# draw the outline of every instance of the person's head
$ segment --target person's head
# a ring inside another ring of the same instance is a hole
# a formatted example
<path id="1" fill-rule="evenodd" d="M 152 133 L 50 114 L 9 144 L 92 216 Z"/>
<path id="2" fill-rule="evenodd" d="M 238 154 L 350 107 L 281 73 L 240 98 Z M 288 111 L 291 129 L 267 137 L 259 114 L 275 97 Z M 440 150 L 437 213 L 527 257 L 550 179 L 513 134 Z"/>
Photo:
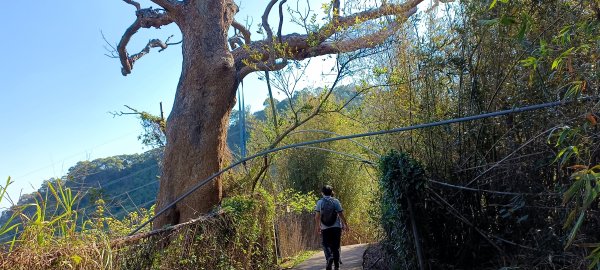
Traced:
<path id="1" fill-rule="evenodd" d="M 322 191 L 321 189 L 323 195 L 328 196 L 332 196 L 333 194 L 333 190 L 332 186 L 328 185 L 326 185 L 322 187 Z"/>

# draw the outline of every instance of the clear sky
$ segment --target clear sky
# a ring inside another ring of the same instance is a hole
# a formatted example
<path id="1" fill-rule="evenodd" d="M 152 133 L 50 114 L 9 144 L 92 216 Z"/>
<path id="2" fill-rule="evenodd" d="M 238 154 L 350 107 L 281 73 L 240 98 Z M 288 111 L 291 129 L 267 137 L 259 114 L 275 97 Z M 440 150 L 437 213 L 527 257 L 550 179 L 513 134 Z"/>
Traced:
<path id="1" fill-rule="evenodd" d="M 170 112 L 181 68 L 181 46 L 172 46 L 160 53 L 155 49 L 136 63 L 132 73 L 126 77 L 121 75 L 119 61 L 106 56 L 101 30 L 111 43 L 116 44 L 125 30 L 135 19 L 135 8 L 120 0 L 87 0 L 83 1 L 9 1 L 3 4 L 5 23 L 0 29 L 0 36 L 4 39 L 0 44 L 0 87 L 1 91 L 0 106 L 1 123 L 0 142 L 0 185 L 11 175 L 14 183 L 8 192 L 15 202 L 21 193 L 28 193 L 38 188 L 44 179 L 63 176 L 69 167 L 80 161 L 121 154 L 139 153 L 146 150 L 137 139 L 141 129 L 138 119 L 132 116 L 114 117 L 108 112 L 124 110 L 125 104 L 140 110 L 159 114 L 159 102 L 163 102 L 166 116 Z M 139 52 L 151 37 L 164 39 L 173 34 L 172 41 L 179 41 L 180 33 L 174 24 L 159 29 L 141 29 L 127 47 L 131 53 Z M 253 111 L 262 109 L 262 103 L 267 97 L 266 84 L 254 75 L 247 76 L 244 82 L 246 103 Z M 256 31 L 267 0 L 245 0 L 236 2 L 240 5 L 240 12 L 236 17 L 239 22 L 249 18 L 253 23 L 252 32 L 254 40 L 263 39 Z M 328 72 L 332 64 L 331 60 L 315 59 L 312 63 L 303 85 L 322 84 L 322 72 Z M 304 32 L 286 19 L 283 32 Z M 309 0 L 313 9 L 322 17 L 321 4 L 325 0 Z M 276 6 L 271 13 L 272 25 L 277 25 Z M 148 1 L 139 0 L 143 7 L 154 5 Z M 296 6 L 296 1 L 292 0 L 287 3 Z M 0 206 L 8 205 L 4 201 Z"/>

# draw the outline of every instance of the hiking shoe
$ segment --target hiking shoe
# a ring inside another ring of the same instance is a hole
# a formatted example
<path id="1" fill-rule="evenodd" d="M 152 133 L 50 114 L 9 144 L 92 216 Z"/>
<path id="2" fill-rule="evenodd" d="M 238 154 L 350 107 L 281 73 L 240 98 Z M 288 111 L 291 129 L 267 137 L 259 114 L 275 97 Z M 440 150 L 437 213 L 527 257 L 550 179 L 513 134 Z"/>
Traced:
<path id="1" fill-rule="evenodd" d="M 332 267 L 334 260 L 333 258 L 329 258 L 327 261 L 326 270 L 332 270 Z"/>

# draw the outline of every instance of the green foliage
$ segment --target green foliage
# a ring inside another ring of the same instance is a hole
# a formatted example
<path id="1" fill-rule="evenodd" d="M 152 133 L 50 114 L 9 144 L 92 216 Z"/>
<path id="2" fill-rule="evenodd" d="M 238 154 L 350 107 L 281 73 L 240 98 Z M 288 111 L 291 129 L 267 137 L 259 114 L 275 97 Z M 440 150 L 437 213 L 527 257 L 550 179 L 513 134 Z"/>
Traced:
<path id="1" fill-rule="evenodd" d="M 166 143 L 166 134 L 165 136 L 166 128 L 166 120 L 159 116 L 153 115 L 147 112 L 140 112 L 139 116 L 144 132 L 137 138 L 145 145 L 153 147 L 164 147 Z"/>
<path id="2" fill-rule="evenodd" d="M 102 200 L 97 201 L 96 214 L 82 223 L 77 222 L 79 210 L 75 209 L 78 198 L 69 188 L 65 188 L 61 180 L 49 184 L 50 196 L 54 197 L 53 201 L 41 196 L 31 207 L 36 209 L 32 216 L 21 215 L 24 219 L 21 232 L 17 237 L 15 248 L 5 253 L 0 253 L 0 269 L 82 269 L 274 269 L 276 264 L 273 241 L 274 203 L 272 197 L 262 190 L 255 197 L 239 196 L 228 198 L 223 201 L 223 214 L 188 225 L 179 229 L 143 238 L 138 243 L 118 244 L 132 228 L 147 220 L 154 213 L 153 209 L 132 212 L 121 220 L 108 216 Z"/>
<path id="3" fill-rule="evenodd" d="M 407 269 L 412 269 L 417 267 L 417 262 L 415 256 L 416 252 L 414 246 L 408 212 L 408 200 L 415 202 L 422 196 L 425 186 L 425 174 L 420 164 L 405 153 L 401 153 L 394 150 L 388 154 L 381 158 L 379 167 L 381 176 L 379 182 L 381 193 L 380 201 L 381 213 L 380 222 L 385 233 L 385 237 L 382 243 L 387 253 L 391 255 L 392 263 L 399 267 L 404 267 Z"/>
<path id="4" fill-rule="evenodd" d="M 566 239 L 565 248 L 569 248 L 577 238 L 579 232 L 585 222 L 588 213 L 591 207 L 598 203 L 598 199 L 600 191 L 600 165 L 593 165 L 597 162 L 595 150 L 597 132 L 596 128 L 597 122 L 596 118 L 594 114 L 587 114 L 585 120 L 576 122 L 574 127 L 567 126 L 560 128 L 558 132 L 551 133 L 547 142 L 559 150 L 554 160 L 561 168 L 568 167 L 567 170 L 574 170 L 570 174 L 569 180 L 571 181 L 570 186 L 563 192 L 563 204 L 572 207 L 563 224 L 563 229 L 569 229 Z M 598 264 L 599 256 L 598 250 L 594 249 L 589 256 L 590 262 L 590 269 Z"/>
<path id="5" fill-rule="evenodd" d="M 81 186 L 90 187 L 77 198 L 78 217 L 86 217 L 96 209 L 95 203 L 100 199 L 105 202 L 104 206 L 105 210 L 117 219 L 121 219 L 134 210 L 140 208 L 149 208 L 154 200 L 158 189 L 159 160 L 162 153 L 162 149 L 155 149 L 142 154 L 124 155 L 96 159 L 92 161 L 81 161 L 69 169 L 67 175 L 61 178 L 60 185 L 71 190 L 81 190 Z M 27 216 L 32 216 L 36 210 L 32 207 L 21 208 L 23 206 L 37 204 L 41 197 L 47 199 L 46 204 L 51 205 L 58 204 L 61 209 L 65 207 L 74 207 L 74 205 L 60 205 L 60 201 L 70 196 L 76 196 L 75 192 L 62 194 L 57 190 L 51 190 L 58 185 L 58 179 L 49 179 L 44 182 L 36 193 L 22 195 L 16 206 L 3 213 L 0 219 L 0 224 L 10 223 L 7 219 L 15 213 L 22 212 Z M 65 203 L 75 203 L 71 200 Z M 82 220 L 78 220 L 79 226 Z"/>
<path id="6" fill-rule="evenodd" d="M 164 248 L 160 248 L 160 239 L 155 238 L 138 248 L 128 248 L 127 252 L 123 254 L 124 258 L 120 260 L 124 269 L 131 267 L 138 267 L 145 269 L 273 269 L 275 264 L 274 249 L 272 241 L 273 231 L 272 214 L 273 204 L 263 200 L 262 192 L 257 199 L 243 196 L 227 197 L 223 202 L 223 214 L 205 221 L 194 224 L 170 234 L 170 243 Z"/>
<path id="7" fill-rule="evenodd" d="M 600 192 L 600 165 L 597 165 L 589 169 L 585 168 L 578 170 L 571 175 L 570 179 L 574 181 L 568 190 L 564 192 L 563 199 L 563 204 L 567 204 L 570 200 L 576 200 L 576 206 L 570 213 L 564 225 L 565 228 L 572 226 L 571 232 L 569 234 L 567 240 L 566 247 L 570 246 L 575 239 L 575 237 L 584 220 L 586 212 L 599 196 Z M 576 216 L 578 216 L 577 221 L 573 223 Z"/>
<path id="8" fill-rule="evenodd" d="M 537 80 L 547 80 L 552 83 L 561 85 L 561 91 L 564 99 L 571 99 L 587 94 L 587 91 L 591 90 L 590 85 L 598 75 L 596 71 L 596 65 L 598 54 L 598 48 L 597 44 L 600 31 L 600 23 L 597 19 L 597 10 L 594 14 L 586 11 L 597 7 L 597 3 L 593 4 L 592 1 L 584 1 L 580 5 L 570 1 L 564 1 L 562 8 L 583 8 L 584 12 L 577 14 L 578 16 L 569 20 L 563 20 L 555 31 L 550 38 L 551 42 L 549 45 L 544 39 L 539 40 L 540 45 L 538 50 L 533 51 L 533 55 L 528 57 L 536 59 L 534 65 L 529 64 L 531 61 L 522 62 L 523 66 L 531 68 L 530 82 L 534 80 L 534 74 L 537 73 Z M 548 74 L 547 78 L 543 75 L 548 67 L 552 73 Z"/>
<path id="9" fill-rule="evenodd" d="M 313 211 L 315 203 L 318 199 L 318 198 L 313 191 L 306 193 L 302 193 L 288 188 L 277 194 L 275 199 L 277 208 L 280 212 L 288 212 L 300 214 L 303 213 L 308 213 Z"/>
<path id="10" fill-rule="evenodd" d="M 498 1 L 498 0 L 492 0 L 492 2 L 489 7 L 489 9 L 491 9 L 495 7 Z M 499 0 L 502 3 L 507 3 L 510 1 L 508 0 Z"/>
<path id="11" fill-rule="evenodd" d="M 272 165 L 262 182 L 264 187 L 277 195 L 276 201 L 279 213 L 290 211 L 311 210 L 315 202 L 312 194 L 319 194 L 322 185 L 331 184 L 343 205 L 347 217 L 356 234 L 365 241 L 373 238 L 376 225 L 368 222 L 365 218 L 371 208 L 370 202 L 374 196 L 375 183 L 370 175 L 375 170 L 363 161 L 372 158 L 373 153 L 366 150 L 355 141 L 338 141 L 317 146 L 292 149 L 269 156 Z M 289 133 L 278 145 L 284 145 L 334 136 L 334 134 L 350 134 L 365 131 L 360 124 L 340 114 L 332 113 L 317 116 Z M 279 130 L 286 130 L 311 114 L 331 88 L 324 87 L 315 89 L 306 89 L 295 92 L 293 97 L 277 103 Z M 268 147 L 277 136 L 271 119 L 266 118 L 272 114 L 268 105 L 263 112 L 257 112 L 251 122 L 252 126 L 248 145 L 250 153 L 262 150 Z M 351 99 L 349 107 L 357 109 L 363 97 L 356 98 L 359 88 L 352 85 L 335 87 L 329 98 L 323 105 L 322 110 L 333 110 Z M 251 165 L 250 170 L 255 175 L 255 167 L 262 165 L 261 161 Z"/>
<path id="12" fill-rule="evenodd" d="M 106 244 L 102 240 L 108 238 L 103 232 L 95 229 L 91 229 L 94 225 L 91 220 L 83 219 L 80 212 L 77 208 L 80 198 L 79 193 L 75 194 L 59 179 L 47 182 L 47 191 L 44 195 L 39 193 L 33 198 L 34 202 L 22 206 L 22 210 L 26 207 L 35 211 L 23 211 L 19 212 L 20 223 L 15 227 L 17 230 L 13 237 L 9 251 L 0 254 L 0 269 L 46 269 L 50 268 L 71 269 L 90 269 L 99 264 L 102 258 L 98 258 L 96 251 L 108 251 Z"/>
<path id="13" fill-rule="evenodd" d="M 275 215 L 274 211 L 275 207 L 273 197 L 260 188 L 253 198 L 246 196 L 236 196 L 225 199 L 222 204 L 222 208 L 225 212 L 232 217 L 234 233 L 230 239 L 234 246 L 241 251 L 242 258 L 231 258 L 234 269 L 264 269 L 272 267 L 276 262 L 274 251 L 273 232 Z M 236 260 L 241 263 L 235 263 Z"/>
<path id="14" fill-rule="evenodd" d="M 368 139 L 367 145 L 378 152 L 401 148 L 423 164 L 432 180 L 450 184 L 454 187 L 430 183 L 425 198 L 427 209 L 419 223 L 428 259 L 443 268 L 481 269 L 486 268 L 518 267 L 530 269 L 546 269 L 558 264 L 549 257 L 577 255 L 564 262 L 564 267 L 578 268 L 588 251 L 583 249 L 598 241 L 598 220 L 592 217 L 597 211 L 597 198 L 589 207 L 571 247 L 565 251 L 564 246 L 581 212 L 573 216 L 571 225 L 562 229 L 570 211 L 581 208 L 586 192 L 583 184 L 565 206 L 556 194 L 568 190 L 576 181 L 568 179 L 577 165 L 593 167 L 599 162 L 597 107 L 593 102 L 582 102 L 553 109 L 380 136 Z M 400 29 L 394 40 L 394 53 L 389 56 L 376 56 L 368 68 L 373 71 L 364 79 L 372 86 L 354 117 L 369 130 L 381 130 L 473 115 L 528 105 L 554 101 L 558 98 L 572 98 L 598 95 L 598 60 L 597 1 L 508 1 L 461 1 L 439 6 L 428 13 L 423 13 L 408 27 Z M 555 194 L 551 196 L 504 195 L 466 190 L 461 187 L 518 193 Z M 550 147 L 545 139 L 551 130 Z"/>
<path id="15" fill-rule="evenodd" d="M 5 223 L 0 223 L 0 237 L 4 238 L 7 234 L 12 232 L 18 230 L 18 226 L 21 224 L 17 222 L 13 222 L 19 215 L 21 211 L 25 206 L 20 206 L 17 211 L 13 211 L 8 217 L 8 214 Z M 7 199 L 7 190 L 9 186 L 13 183 L 10 177 L 8 177 L 6 182 L 4 186 L 0 185 L 0 202 Z M 16 237 L 12 237 L 6 242 L 0 241 L 0 244 L 9 244 L 9 250 L 12 250 L 16 240 Z"/>
<path id="16" fill-rule="evenodd" d="M 322 252 L 320 251 L 304 251 L 299 254 L 291 258 L 287 258 L 283 261 L 280 264 L 281 269 L 291 269 L 301 263 L 305 261 L 317 253 Z"/>
<path id="17" fill-rule="evenodd" d="M 162 102 L 161 104 L 161 115 L 157 116 L 145 111 L 140 111 L 129 106 L 125 105 L 131 112 L 115 112 L 112 114 L 116 116 L 129 115 L 137 115 L 141 123 L 143 130 L 142 134 L 139 135 L 138 138 L 144 145 L 154 148 L 160 147 L 164 147 L 166 143 L 166 120 L 162 115 Z"/>

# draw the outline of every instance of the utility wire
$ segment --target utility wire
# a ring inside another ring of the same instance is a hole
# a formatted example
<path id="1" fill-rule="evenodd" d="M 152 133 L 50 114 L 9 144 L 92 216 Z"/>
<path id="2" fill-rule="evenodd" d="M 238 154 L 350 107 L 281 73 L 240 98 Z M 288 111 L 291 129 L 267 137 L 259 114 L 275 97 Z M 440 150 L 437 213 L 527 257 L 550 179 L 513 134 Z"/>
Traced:
<path id="1" fill-rule="evenodd" d="M 155 214 L 155 215 L 132 231 L 128 236 L 132 236 L 141 229 L 156 219 L 156 218 L 200 188 L 225 172 L 239 165 L 255 158 L 260 157 L 276 152 L 288 149 L 328 142 L 358 138 L 386 134 L 402 132 L 412 130 L 432 127 L 476 120 L 480 119 L 496 117 L 511 114 L 532 111 L 553 107 L 566 105 L 585 101 L 596 100 L 600 97 L 594 96 L 568 101 L 557 101 L 510 109 L 493 112 L 470 116 L 420 124 L 410 126 L 364 133 L 333 137 L 317 140 L 303 142 L 266 150 L 240 160 L 215 173 L 197 184 Z"/>
<path id="2" fill-rule="evenodd" d="M 560 193 L 546 193 L 542 192 L 538 193 L 528 193 L 510 192 L 500 191 L 481 189 L 467 187 L 465 186 L 455 185 L 434 180 L 430 179 L 426 180 L 428 181 L 442 186 L 458 189 L 476 192 L 484 192 L 494 194 L 504 195 L 525 196 L 559 196 L 562 194 Z"/>

